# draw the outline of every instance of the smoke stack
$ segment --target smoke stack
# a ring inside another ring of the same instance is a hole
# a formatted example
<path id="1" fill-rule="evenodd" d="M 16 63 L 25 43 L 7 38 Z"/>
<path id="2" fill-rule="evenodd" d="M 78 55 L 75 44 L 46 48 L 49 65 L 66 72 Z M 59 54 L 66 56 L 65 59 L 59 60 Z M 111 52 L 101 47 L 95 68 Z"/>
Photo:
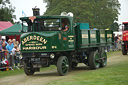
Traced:
<path id="1" fill-rule="evenodd" d="M 40 9 L 35 7 L 36 8 L 32 8 L 33 12 L 33 16 L 39 16 L 40 14 Z"/>

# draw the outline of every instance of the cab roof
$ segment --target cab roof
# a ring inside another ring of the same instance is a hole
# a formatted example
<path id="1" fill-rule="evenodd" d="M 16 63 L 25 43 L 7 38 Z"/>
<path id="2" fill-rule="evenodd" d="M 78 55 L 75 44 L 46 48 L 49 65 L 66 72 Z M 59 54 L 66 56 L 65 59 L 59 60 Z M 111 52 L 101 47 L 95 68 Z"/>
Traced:
<path id="1" fill-rule="evenodd" d="M 123 22 L 123 24 L 128 24 L 128 22 Z"/>
<path id="2" fill-rule="evenodd" d="M 36 19 L 45 18 L 43 19 L 48 18 L 65 18 L 72 19 L 74 17 L 69 16 L 65 16 L 57 15 L 54 15 L 50 16 L 30 16 L 32 17 L 36 17 Z M 31 18 L 29 17 L 21 17 L 20 20 L 25 20 Z"/>

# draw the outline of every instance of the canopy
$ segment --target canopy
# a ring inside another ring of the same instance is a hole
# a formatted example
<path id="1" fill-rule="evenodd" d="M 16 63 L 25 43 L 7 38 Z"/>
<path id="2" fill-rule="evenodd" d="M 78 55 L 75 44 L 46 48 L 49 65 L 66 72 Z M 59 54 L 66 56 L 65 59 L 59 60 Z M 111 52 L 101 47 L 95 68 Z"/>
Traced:
<path id="1" fill-rule="evenodd" d="M 10 22 L 2 21 L 0 21 L 0 31 L 8 28 L 12 26 L 14 25 Z"/>
<path id="2" fill-rule="evenodd" d="M 22 28 L 22 24 L 21 23 L 17 23 L 12 26 L 4 30 L 0 31 L 0 35 L 6 35 L 4 36 L 11 35 L 21 35 L 22 33 L 21 32 Z M 25 25 L 23 31 L 25 31 L 26 33 L 27 29 L 27 25 L 25 28 Z"/>

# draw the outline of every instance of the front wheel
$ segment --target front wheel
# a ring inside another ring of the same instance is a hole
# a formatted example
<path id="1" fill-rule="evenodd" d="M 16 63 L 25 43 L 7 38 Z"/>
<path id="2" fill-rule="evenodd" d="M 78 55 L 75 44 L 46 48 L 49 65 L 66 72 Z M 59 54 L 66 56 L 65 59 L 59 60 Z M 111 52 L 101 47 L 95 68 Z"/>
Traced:
<path id="1" fill-rule="evenodd" d="M 59 75 L 62 76 L 66 75 L 68 73 L 69 69 L 69 62 L 67 57 L 65 56 L 60 56 L 57 62 L 57 70 Z"/>
<path id="2" fill-rule="evenodd" d="M 123 55 L 127 55 L 127 49 L 126 51 L 125 46 L 122 46 L 122 53 Z"/>
<path id="3" fill-rule="evenodd" d="M 33 70 L 35 69 L 29 68 L 28 67 L 26 62 L 23 62 L 24 71 L 26 75 L 33 75 L 35 71 Z"/>

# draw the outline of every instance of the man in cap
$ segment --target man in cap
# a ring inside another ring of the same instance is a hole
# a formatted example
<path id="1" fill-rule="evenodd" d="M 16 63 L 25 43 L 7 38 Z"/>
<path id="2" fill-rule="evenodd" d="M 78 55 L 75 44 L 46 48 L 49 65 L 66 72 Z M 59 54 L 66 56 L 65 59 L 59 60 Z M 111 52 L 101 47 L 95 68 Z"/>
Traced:
<path id="1" fill-rule="evenodd" d="M 4 42 L 5 42 L 6 46 L 8 43 L 6 41 L 6 40 L 5 36 L 2 36 L 1 39 L 1 43 Z"/>

